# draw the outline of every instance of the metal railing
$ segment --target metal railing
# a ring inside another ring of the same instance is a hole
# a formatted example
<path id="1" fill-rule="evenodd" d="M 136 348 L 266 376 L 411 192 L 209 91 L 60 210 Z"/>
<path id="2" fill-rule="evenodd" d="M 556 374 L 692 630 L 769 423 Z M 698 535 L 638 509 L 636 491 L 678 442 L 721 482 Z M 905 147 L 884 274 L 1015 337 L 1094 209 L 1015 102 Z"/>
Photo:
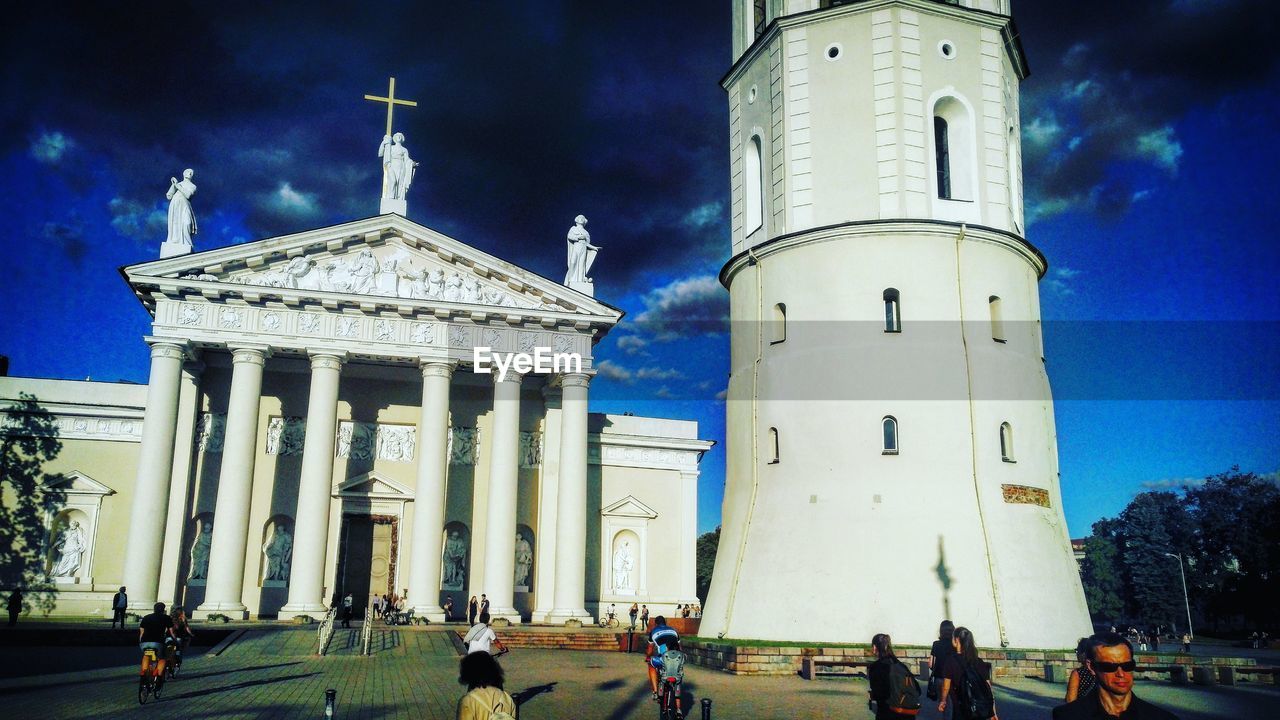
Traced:
<path id="1" fill-rule="evenodd" d="M 317 642 L 318 640 L 317 654 L 322 656 L 326 654 L 334 633 L 337 613 L 337 606 L 329 609 L 320 623 L 317 633 Z"/>
<path id="2" fill-rule="evenodd" d="M 371 646 L 373 631 L 373 611 L 371 606 L 367 606 L 361 633 L 361 654 L 368 657 L 371 653 Z"/>

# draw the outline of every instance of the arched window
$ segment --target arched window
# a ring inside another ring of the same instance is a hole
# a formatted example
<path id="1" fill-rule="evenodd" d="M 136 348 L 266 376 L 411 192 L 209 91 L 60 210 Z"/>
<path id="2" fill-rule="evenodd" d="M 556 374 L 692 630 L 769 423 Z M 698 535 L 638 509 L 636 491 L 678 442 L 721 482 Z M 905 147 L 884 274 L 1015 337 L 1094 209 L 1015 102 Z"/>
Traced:
<path id="1" fill-rule="evenodd" d="M 976 189 L 974 124 L 969 108 L 957 97 L 945 95 L 935 101 L 933 108 L 933 142 L 937 197 L 941 199 L 970 201 L 977 200 Z"/>
<path id="2" fill-rule="evenodd" d="M 1002 313 L 1001 300 L 998 296 L 989 296 L 989 303 L 991 330 L 992 339 L 998 342 L 1002 343 L 1006 342 Z"/>
<path id="3" fill-rule="evenodd" d="M 1013 432 L 1010 422 L 1003 422 L 1000 427 L 1000 444 L 1002 460 L 1006 462 L 1015 462 L 1013 446 Z"/>
<path id="4" fill-rule="evenodd" d="M 763 170 L 761 141 L 759 135 L 753 135 L 745 148 L 744 169 L 745 232 L 748 237 L 763 225 Z"/>
<path id="5" fill-rule="evenodd" d="M 934 116 L 934 134 L 935 168 L 937 188 L 937 197 L 945 199 L 951 199 L 951 181 L 950 154 L 947 122 L 943 117 Z"/>
<path id="6" fill-rule="evenodd" d="M 883 293 L 885 320 L 885 332 L 894 333 L 901 332 L 900 301 L 899 291 L 894 288 L 887 288 Z"/>
<path id="7" fill-rule="evenodd" d="M 770 445 L 769 450 L 771 457 L 769 464 L 776 464 L 780 463 L 780 453 L 779 434 L 776 427 L 769 427 L 769 441 Z"/>
<path id="8" fill-rule="evenodd" d="M 883 444 L 883 454 L 898 454 L 898 427 L 896 419 L 891 416 L 885 416 L 882 420 Z"/>
<path id="9" fill-rule="evenodd" d="M 774 305 L 773 311 L 771 344 L 776 344 L 784 342 L 786 338 L 786 306 L 782 303 L 778 303 Z"/>

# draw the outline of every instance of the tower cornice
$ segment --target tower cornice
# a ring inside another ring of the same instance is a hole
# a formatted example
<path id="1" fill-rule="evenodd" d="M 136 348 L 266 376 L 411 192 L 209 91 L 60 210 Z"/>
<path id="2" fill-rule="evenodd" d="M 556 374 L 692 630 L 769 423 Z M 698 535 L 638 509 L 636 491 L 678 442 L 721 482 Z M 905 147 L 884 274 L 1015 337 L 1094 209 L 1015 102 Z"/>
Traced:
<path id="1" fill-rule="evenodd" d="M 1000 31 L 1005 48 L 1020 79 L 1025 79 L 1030 73 L 1015 22 L 1011 16 L 932 0 L 863 0 L 865 1 L 817 9 L 775 18 L 758 38 L 746 49 L 719 82 L 726 91 L 770 42 L 784 30 L 798 27 L 844 15 L 858 14 L 890 7 L 905 7 L 937 15 L 974 22 Z"/>
<path id="2" fill-rule="evenodd" d="M 785 234 L 756 245 L 731 257 L 719 271 L 719 282 L 728 289 L 734 275 L 752 262 L 786 250 L 802 246 L 855 237 L 882 238 L 886 232 L 935 235 L 950 241 L 963 230 L 965 241 L 984 242 L 1002 246 L 1020 256 L 1035 269 L 1038 278 L 1042 278 L 1048 267 L 1047 260 L 1037 248 L 1019 235 L 1003 230 L 986 226 L 955 222 L 923 219 L 878 219 L 842 223 Z"/>

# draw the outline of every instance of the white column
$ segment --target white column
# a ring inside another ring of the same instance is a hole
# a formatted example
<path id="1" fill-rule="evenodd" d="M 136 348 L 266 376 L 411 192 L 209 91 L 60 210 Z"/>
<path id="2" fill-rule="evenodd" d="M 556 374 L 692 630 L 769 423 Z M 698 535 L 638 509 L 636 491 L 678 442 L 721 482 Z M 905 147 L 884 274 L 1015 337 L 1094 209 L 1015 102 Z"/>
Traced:
<path id="1" fill-rule="evenodd" d="M 554 622 L 567 622 L 571 620 L 590 622 L 591 618 L 585 609 L 585 577 L 586 555 L 588 388 L 592 376 L 584 373 L 568 373 L 561 376 L 562 400 L 560 446 L 560 463 L 557 524 L 557 542 L 554 608 L 547 620 Z"/>
<path id="2" fill-rule="evenodd" d="M 442 537 L 445 518 L 446 485 L 449 460 L 447 456 L 448 446 L 450 385 L 455 366 L 453 362 L 423 360 L 421 366 L 423 381 L 421 408 L 417 439 L 418 464 L 413 526 L 411 532 L 408 596 L 413 599 L 415 615 L 424 616 L 433 621 L 442 622 L 446 619 L 439 602 L 442 570 Z"/>
<path id="3" fill-rule="evenodd" d="M 534 569 L 535 573 L 534 588 L 535 605 L 531 619 L 534 623 L 545 623 L 554 607 L 555 557 L 556 551 L 557 503 L 560 460 L 561 392 L 558 386 L 548 382 L 543 385 L 544 413 L 542 424 L 542 455 L 538 481 L 538 514 Z"/>
<path id="4" fill-rule="evenodd" d="M 222 462 L 218 486 L 205 601 L 197 609 L 195 617 L 205 619 L 214 612 L 246 620 L 249 613 L 242 601 L 243 580 L 256 449 L 258 419 L 263 370 L 269 350 L 266 346 L 239 346 L 232 348 L 233 368 L 230 396 L 225 428 Z"/>
<path id="5" fill-rule="evenodd" d="M 129 610 L 149 613 L 157 597 L 167 507 L 172 469 L 182 363 L 186 355 L 186 341 L 147 337 L 151 347 L 151 364 L 143 429 L 138 461 L 138 475 L 133 497 L 124 558 L 123 583 L 128 589 Z"/>
<path id="6" fill-rule="evenodd" d="M 157 600 L 171 606 L 178 603 L 184 578 L 180 579 L 178 574 L 189 554 L 190 546 L 184 543 L 188 514 L 188 503 L 195 455 L 194 451 L 195 431 L 199 414 L 199 389 L 201 375 L 205 367 L 204 362 L 185 362 L 180 383 L 178 412 L 176 416 L 173 467 L 171 478 L 165 534 L 171 541 L 164 544 Z"/>
<path id="7" fill-rule="evenodd" d="M 323 583 L 326 545 L 328 537 L 337 417 L 337 407 L 342 363 L 346 360 L 346 352 L 325 350 L 310 352 L 311 378 L 295 526 L 293 553 L 290 573 L 288 603 L 278 611 L 280 620 L 302 615 L 321 616 L 328 610 L 323 603 Z"/>
<path id="8" fill-rule="evenodd" d="M 492 619 L 505 618 L 514 623 L 520 622 L 520 616 L 514 607 L 514 566 L 518 465 L 521 374 L 509 371 L 500 382 L 495 372 L 493 437 L 490 455 L 490 479 L 485 534 L 485 559 L 482 592 L 487 594 L 491 603 L 490 614 Z"/>

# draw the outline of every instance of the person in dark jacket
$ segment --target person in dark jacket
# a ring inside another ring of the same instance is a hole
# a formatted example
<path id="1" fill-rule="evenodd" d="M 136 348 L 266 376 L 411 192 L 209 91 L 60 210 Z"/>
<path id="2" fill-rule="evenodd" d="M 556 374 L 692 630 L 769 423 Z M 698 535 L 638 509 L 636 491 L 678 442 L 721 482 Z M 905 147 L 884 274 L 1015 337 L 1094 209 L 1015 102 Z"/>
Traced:
<path id="1" fill-rule="evenodd" d="M 878 659 L 868 668 L 867 674 L 870 690 L 870 701 L 876 720 L 900 720 L 907 715 L 896 713 L 889 703 L 893 689 L 891 685 L 891 669 L 894 664 L 903 665 L 894 653 L 889 634 L 879 633 L 872 638 L 872 647 Z"/>
<path id="2" fill-rule="evenodd" d="M 990 680 L 991 674 L 991 666 L 979 657 L 975 641 L 971 631 L 963 627 L 956 627 L 952 639 L 952 645 L 954 652 L 943 659 L 938 674 L 943 679 L 938 708 L 939 713 L 945 713 L 949 705 L 954 709 L 951 717 L 957 720 L 974 720 L 960 704 L 960 686 L 964 679 L 967 671 L 971 670 L 986 679 L 988 691 L 992 692 Z M 998 720 L 998 713 L 990 716 Z M 994 711 L 994 697 L 991 704 Z"/>
<path id="3" fill-rule="evenodd" d="M 8 599 L 7 609 L 8 611 L 8 627 L 15 627 L 23 607 L 23 596 L 20 588 L 13 590 Z"/>
<path id="4" fill-rule="evenodd" d="M 1087 663 L 1098 682 L 1095 692 L 1080 697 L 1074 701 L 1057 707 L 1052 712 L 1052 720 L 1089 720 L 1095 718 L 1123 718 L 1127 720 L 1177 720 L 1176 716 L 1133 695 L 1132 690 L 1135 666 L 1132 645 L 1123 637 L 1114 633 L 1106 633 L 1093 638 Z"/>

